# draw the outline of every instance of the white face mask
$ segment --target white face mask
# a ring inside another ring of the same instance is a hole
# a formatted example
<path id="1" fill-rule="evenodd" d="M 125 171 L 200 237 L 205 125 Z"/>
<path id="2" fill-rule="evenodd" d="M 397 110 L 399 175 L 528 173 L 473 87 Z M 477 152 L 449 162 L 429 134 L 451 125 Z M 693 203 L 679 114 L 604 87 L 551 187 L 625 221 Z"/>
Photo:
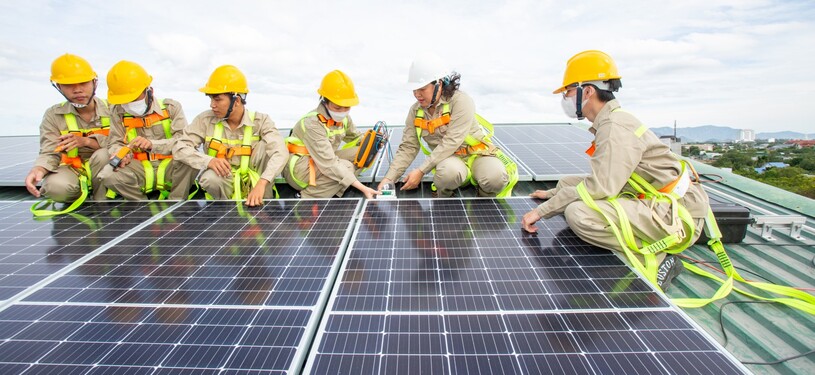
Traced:
<path id="1" fill-rule="evenodd" d="M 577 118 L 576 95 L 569 97 L 563 97 L 561 103 L 564 112 L 568 117 L 573 118 Z M 581 107 L 584 111 L 589 100 L 584 100 L 581 105 Z"/>
<path id="2" fill-rule="evenodd" d="M 329 108 L 328 112 L 330 116 L 334 121 L 339 122 L 343 121 L 350 111 L 339 112 L 331 111 Z"/>
<path id="3" fill-rule="evenodd" d="M 139 117 L 144 116 L 147 109 L 146 97 L 145 99 L 134 101 L 129 103 L 123 104 L 123 108 L 124 108 L 126 112 L 133 116 Z"/>
<path id="4" fill-rule="evenodd" d="M 80 104 L 72 102 L 69 103 L 74 107 L 78 109 L 87 107 L 87 104 Z"/>

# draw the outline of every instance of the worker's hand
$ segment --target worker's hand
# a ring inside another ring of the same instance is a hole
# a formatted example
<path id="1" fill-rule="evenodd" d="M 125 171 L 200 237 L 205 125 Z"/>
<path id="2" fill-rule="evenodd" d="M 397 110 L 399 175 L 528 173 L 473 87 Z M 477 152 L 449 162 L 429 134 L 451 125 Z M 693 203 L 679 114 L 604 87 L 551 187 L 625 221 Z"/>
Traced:
<path id="1" fill-rule="evenodd" d="M 404 191 L 407 190 L 411 190 L 417 188 L 421 182 L 424 174 L 420 169 L 415 169 L 409 173 L 403 180 L 404 184 L 400 190 Z"/>
<path id="2" fill-rule="evenodd" d="M 138 136 L 132 140 L 128 146 L 132 149 L 138 149 L 146 152 L 152 150 L 152 142 L 148 139 L 141 136 Z"/>
<path id="3" fill-rule="evenodd" d="M 220 177 L 226 177 L 230 175 L 231 171 L 231 164 L 225 159 L 216 158 L 212 158 L 208 164 L 208 169 L 212 170 Z"/>
<path id="4" fill-rule="evenodd" d="M 119 165 L 113 168 L 114 172 L 119 172 L 118 171 L 126 166 L 131 162 L 133 157 L 132 153 L 128 153 L 121 159 Z M 115 156 L 116 155 L 111 155 L 109 159 L 110 160 L 112 160 Z"/>
<path id="5" fill-rule="evenodd" d="M 529 195 L 531 196 L 530 197 L 541 199 L 545 199 L 543 200 L 549 199 L 552 197 L 546 190 L 537 190 Z"/>
<path id="6" fill-rule="evenodd" d="M 381 193 L 380 191 L 372 189 L 372 188 L 365 186 L 362 187 L 364 188 L 360 189 L 359 189 L 365 197 L 367 199 L 374 199 L 376 195 L 380 195 Z"/>
<path id="7" fill-rule="evenodd" d="M 89 138 L 85 137 L 77 136 L 71 133 L 59 135 L 58 144 L 54 152 L 65 152 L 70 151 L 76 148 L 89 146 Z"/>
<path id="8" fill-rule="evenodd" d="M 40 183 L 44 177 L 48 172 L 44 167 L 36 166 L 31 169 L 29 173 L 25 179 L 25 185 L 29 193 L 38 198 L 41 196 L 40 190 L 37 188 L 36 184 Z"/>
<path id="9" fill-rule="evenodd" d="M 541 219 L 541 216 L 534 210 L 528 212 L 523 216 L 522 223 L 522 227 L 526 232 L 531 233 L 536 233 L 538 229 L 534 224 Z"/>
<path id="10" fill-rule="evenodd" d="M 246 205 L 251 207 L 258 206 L 263 204 L 263 200 L 266 188 L 270 181 L 261 178 L 255 186 L 251 190 L 247 196 L 246 201 L 245 200 Z"/>
<path id="11" fill-rule="evenodd" d="M 385 178 L 378 184 L 377 189 L 379 191 L 381 191 L 384 185 L 384 184 L 389 183 L 393 183 L 393 181 L 389 179 Z"/>

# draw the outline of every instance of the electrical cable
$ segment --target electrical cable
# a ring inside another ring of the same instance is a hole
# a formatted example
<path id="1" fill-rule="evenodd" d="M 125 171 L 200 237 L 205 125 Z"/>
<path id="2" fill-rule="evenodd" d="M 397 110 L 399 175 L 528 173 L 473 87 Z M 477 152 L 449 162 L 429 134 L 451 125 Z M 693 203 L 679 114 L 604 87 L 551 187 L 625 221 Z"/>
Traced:
<path id="1" fill-rule="evenodd" d="M 723 314 L 724 310 L 728 305 L 745 304 L 772 304 L 777 302 L 765 301 L 730 301 L 720 305 L 719 317 L 720 329 L 724 339 L 723 348 L 728 344 L 728 339 L 723 320 Z M 815 353 L 815 349 L 802 353 L 768 362 L 748 361 L 744 361 L 740 360 L 740 363 L 752 365 L 775 365 Z"/>

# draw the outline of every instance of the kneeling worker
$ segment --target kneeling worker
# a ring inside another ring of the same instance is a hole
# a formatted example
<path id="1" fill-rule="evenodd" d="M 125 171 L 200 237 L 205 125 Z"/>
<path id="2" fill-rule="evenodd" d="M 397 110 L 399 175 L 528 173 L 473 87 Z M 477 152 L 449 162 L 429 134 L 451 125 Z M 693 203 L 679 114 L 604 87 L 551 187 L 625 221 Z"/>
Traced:
<path id="1" fill-rule="evenodd" d="M 266 114 L 247 110 L 245 106 L 248 89 L 246 77 L 239 69 L 231 65 L 224 65 L 215 69 L 205 86 L 198 90 L 209 96 L 211 109 L 199 114 L 186 129 L 173 150 L 174 159 L 197 170 L 205 170 L 199 177 L 200 186 L 214 199 L 244 200 L 248 206 L 261 205 L 263 199 L 276 197 L 274 180 L 284 167 L 288 156 L 284 142 L 273 122 Z M 197 151 L 200 145 L 204 145 L 204 154 Z"/>
<path id="2" fill-rule="evenodd" d="M 36 215 L 51 215 L 71 211 L 82 203 L 93 186 L 93 200 L 105 200 L 105 190 L 96 176 L 108 160 L 105 150 L 110 124 L 110 113 L 106 102 L 95 95 L 97 84 L 97 75 L 86 60 L 76 55 L 66 54 L 54 60 L 51 67 L 51 83 L 67 101 L 54 105 L 46 111 L 40 126 L 40 153 L 25 180 L 26 189 L 35 197 L 44 196 L 53 201 L 60 202 L 74 202 L 71 206 L 60 212 L 32 208 Z M 42 181 L 42 187 L 38 189 L 36 184 Z"/>
<path id="3" fill-rule="evenodd" d="M 587 177 L 572 176 L 561 179 L 555 189 L 535 191 L 532 196 L 548 200 L 524 215 L 522 223 L 524 231 L 536 232 L 535 222 L 563 213 L 571 229 L 586 242 L 609 250 L 625 252 L 627 260 L 654 284 L 665 290 L 673 278 L 683 270 L 683 264 L 674 254 L 682 251 L 694 243 L 701 233 L 708 210 L 708 198 L 701 185 L 691 179 L 693 172 L 691 165 L 680 160 L 657 136 L 631 114 L 622 110 L 613 93 L 622 86 L 616 65 L 610 56 L 602 52 L 590 50 L 579 53 L 568 60 L 562 85 L 552 93 L 562 95 L 562 104 L 567 116 L 580 119 L 585 116 L 592 124 L 590 130 L 595 137 L 591 147 L 586 151 L 590 156 L 591 174 Z"/>
<path id="4" fill-rule="evenodd" d="M 100 177 L 111 192 L 130 200 L 146 200 L 151 192 L 159 190 L 162 198 L 182 200 L 190 189 L 192 173 L 187 173 L 186 181 L 177 181 L 174 168 L 178 163 L 172 162 L 172 150 L 187 124 L 181 105 L 176 100 L 156 98 L 152 86 L 152 77 L 139 65 L 133 62 L 123 60 L 115 64 L 110 70 L 107 76 L 108 92 L 108 101 L 112 106 L 112 120 L 108 151 L 112 161 L 100 173 Z"/>
<path id="5" fill-rule="evenodd" d="M 329 198 L 335 196 L 342 196 L 349 186 L 356 188 L 369 200 L 380 193 L 362 183 L 356 178 L 362 170 L 352 163 L 359 150 L 358 142 L 361 137 L 349 115 L 350 108 L 358 104 L 359 100 L 350 77 L 337 69 L 325 75 L 317 92 L 321 96 L 318 106 L 298 121 L 286 141 L 291 156 L 288 165 L 283 171 L 283 175 L 290 186 L 299 191 L 302 198 Z M 339 146 L 345 141 L 345 146 Z"/>

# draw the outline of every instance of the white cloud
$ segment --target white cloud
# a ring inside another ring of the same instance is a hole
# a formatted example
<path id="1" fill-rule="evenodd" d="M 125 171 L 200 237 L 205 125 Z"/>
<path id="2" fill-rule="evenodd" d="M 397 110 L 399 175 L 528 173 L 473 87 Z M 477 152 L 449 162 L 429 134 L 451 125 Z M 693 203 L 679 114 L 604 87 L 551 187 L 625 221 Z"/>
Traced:
<path id="1" fill-rule="evenodd" d="M 4 117 L 15 122 L 4 134 L 35 134 L 44 109 L 62 99 L 47 81 L 51 60 L 67 51 L 87 58 L 102 78 L 116 61 L 126 59 L 140 62 L 153 76 L 157 94 L 181 100 L 190 118 L 207 108 L 208 102 L 198 91 L 216 65 L 233 64 L 245 71 L 250 84 L 249 107 L 270 114 L 280 127 L 288 127 L 317 104 L 316 88 L 325 72 L 341 68 L 354 79 L 362 102 L 352 113 L 356 121 L 367 125 L 379 120 L 401 125 L 413 98 L 403 85 L 410 61 L 420 49 L 436 50 L 462 74 L 462 89 L 474 97 L 480 113 L 496 122 L 564 121 L 557 96 L 549 94 L 560 83 L 567 58 L 584 49 L 603 49 L 616 59 L 625 84 L 618 96 L 626 107 L 652 126 L 672 124 L 675 118 L 681 126 L 712 124 L 767 130 L 783 125 L 790 130 L 813 131 L 804 111 L 815 86 L 815 78 L 810 72 L 815 63 L 811 45 L 815 37 L 815 9 L 808 2 L 691 0 L 671 3 L 644 1 L 619 2 L 612 5 L 598 0 L 575 3 L 527 0 L 381 2 L 370 0 L 338 3 L 325 0 L 290 2 L 246 1 L 227 4 L 221 1 L 141 1 L 135 8 L 124 3 L 96 0 L 69 2 L 31 0 L 24 7 L 10 1 L 0 5 L 0 79 L 4 82 L 0 96 Z M 98 92 L 104 96 L 104 81 Z"/>

